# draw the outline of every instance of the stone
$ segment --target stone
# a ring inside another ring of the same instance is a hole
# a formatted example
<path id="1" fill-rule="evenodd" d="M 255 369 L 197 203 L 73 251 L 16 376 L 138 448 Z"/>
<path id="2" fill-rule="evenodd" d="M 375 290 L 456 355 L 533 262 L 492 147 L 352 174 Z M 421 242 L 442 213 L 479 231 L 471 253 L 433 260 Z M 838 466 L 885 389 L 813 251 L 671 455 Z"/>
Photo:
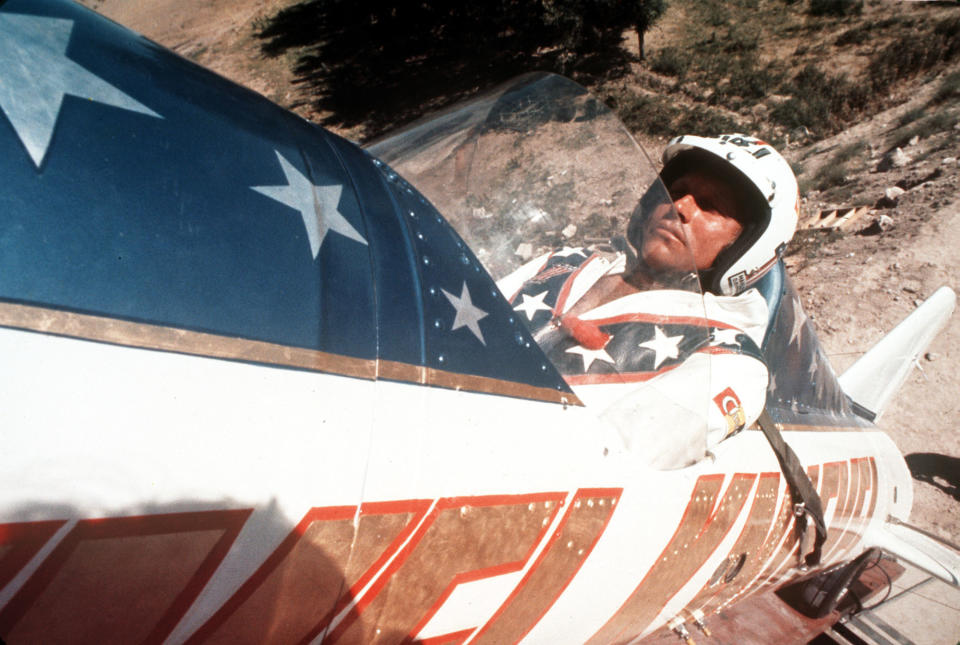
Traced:
<path id="1" fill-rule="evenodd" d="M 875 208 L 891 208 L 897 205 L 899 197 L 906 193 L 906 190 L 898 186 L 892 186 L 885 189 L 884 194 L 875 204 Z"/>
<path id="2" fill-rule="evenodd" d="M 949 165 L 956 164 L 957 162 L 957 158 L 953 157 L 947 157 L 943 159 L 942 164 L 945 165 Z"/>
<path id="3" fill-rule="evenodd" d="M 893 151 L 884 156 L 878 165 L 878 170 L 882 172 L 895 168 L 902 167 L 910 163 L 911 159 L 902 149 L 898 147 Z"/>
<path id="4" fill-rule="evenodd" d="M 924 356 L 925 359 L 929 362 L 936 361 L 939 357 L 938 353 L 931 352 L 927 352 Z"/>
<path id="5" fill-rule="evenodd" d="M 562 236 L 566 239 L 570 239 L 576 234 L 577 230 L 577 226 L 571 223 L 567 226 L 561 231 Z"/>
<path id="6" fill-rule="evenodd" d="M 885 189 L 885 196 L 889 199 L 895 200 L 908 191 L 898 186 L 892 186 Z"/>
<path id="7" fill-rule="evenodd" d="M 524 242 L 519 244 L 515 252 L 515 253 L 521 260 L 525 262 L 533 258 L 533 245 L 528 242 Z"/>

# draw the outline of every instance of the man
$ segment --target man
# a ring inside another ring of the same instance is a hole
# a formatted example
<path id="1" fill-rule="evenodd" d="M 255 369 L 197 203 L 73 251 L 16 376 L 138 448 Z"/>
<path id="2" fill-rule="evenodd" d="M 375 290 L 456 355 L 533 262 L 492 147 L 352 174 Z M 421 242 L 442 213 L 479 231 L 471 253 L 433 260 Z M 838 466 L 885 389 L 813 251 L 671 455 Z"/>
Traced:
<path id="1" fill-rule="evenodd" d="M 627 226 L 628 246 L 612 253 L 582 248 L 561 250 L 535 259 L 497 283 L 516 309 L 524 313 L 537 341 L 586 404 L 605 407 L 611 420 L 632 438 L 637 419 L 658 410 L 657 423 L 683 428 L 684 440 L 651 447 L 648 439 L 644 443 L 654 466 L 675 467 L 700 458 L 710 447 L 754 421 L 763 409 L 768 376 L 760 351 L 769 315 L 765 300 L 752 286 L 777 263 L 796 227 L 798 201 L 797 182 L 787 162 L 767 143 L 741 135 L 726 135 L 715 138 L 684 136 L 672 140 L 665 149 L 661 184 L 650 186 Z"/>

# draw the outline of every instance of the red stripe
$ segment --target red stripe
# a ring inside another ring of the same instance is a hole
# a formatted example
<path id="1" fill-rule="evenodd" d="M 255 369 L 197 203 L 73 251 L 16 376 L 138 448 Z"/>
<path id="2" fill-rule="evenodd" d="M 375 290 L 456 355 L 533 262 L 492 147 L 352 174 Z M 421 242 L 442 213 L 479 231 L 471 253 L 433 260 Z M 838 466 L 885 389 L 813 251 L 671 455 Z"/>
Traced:
<path id="1" fill-rule="evenodd" d="M 24 522 L 20 523 L 0 524 L 0 547 L 6 546 L 10 548 L 0 558 L 0 589 L 6 586 L 42 547 L 66 522 L 60 521 Z"/>
<path id="2" fill-rule="evenodd" d="M 493 496 L 474 498 L 453 498 L 448 501 L 443 499 L 437 506 L 437 511 L 462 506 L 467 503 L 477 506 L 496 506 L 510 504 L 551 501 L 555 503 L 554 509 L 550 516 L 550 522 L 545 524 L 535 540 L 533 540 L 528 550 L 520 560 L 501 564 L 482 569 L 467 571 L 456 575 L 421 619 L 411 630 L 409 636 L 414 636 L 423 628 L 436 613 L 458 585 L 486 578 L 520 571 L 530 558 L 552 522 L 565 497 L 562 492 L 552 494 L 541 494 L 525 496 L 511 501 L 503 501 L 504 497 L 510 498 L 514 496 Z M 483 500 L 480 504 L 475 500 Z"/>
<path id="3" fill-rule="evenodd" d="M 662 314 L 641 313 L 628 313 L 599 319 L 593 318 L 584 318 L 584 320 L 599 325 L 607 325 L 634 322 L 644 322 L 662 325 L 687 325 L 699 327 L 715 327 L 721 329 L 732 329 L 740 331 L 737 327 L 724 322 L 697 316 L 674 316 Z"/>
<path id="4" fill-rule="evenodd" d="M 580 489 L 574 497 L 564 516 L 537 559 L 517 586 L 478 633 L 475 641 L 479 641 L 482 636 L 497 620 L 523 590 L 526 585 L 542 563 L 549 555 L 555 544 L 562 534 L 574 510 L 578 500 L 591 497 L 613 497 L 618 501 L 623 491 L 622 487 L 611 489 Z M 520 634 L 516 634 L 517 641 L 525 637 L 550 609 L 577 574 L 604 532 L 613 514 L 612 509 L 606 519 L 587 547 L 579 563 L 567 579 L 552 590 L 552 597 L 544 605 L 535 619 L 531 621 Z"/>
<path id="5" fill-rule="evenodd" d="M 385 569 L 382 570 L 367 590 L 325 640 L 327 642 L 337 642 L 348 630 L 370 604 L 374 602 L 383 589 L 391 579 L 403 566 L 432 526 L 442 511 L 467 505 L 474 506 L 498 506 L 553 501 L 559 504 L 565 497 L 564 493 L 546 493 L 446 498 L 439 500 L 433 509 L 422 522 L 414 534 Z M 410 635 L 413 636 L 439 608 L 440 604 L 436 603 L 428 610 L 426 618 L 419 621 L 417 629 L 412 629 Z M 532 545 L 523 562 L 520 562 L 520 569 L 542 537 L 542 531 L 540 537 Z M 443 591 L 447 597 L 452 590 L 451 586 Z M 493 568 L 515 566 L 515 562 Z M 554 510 L 552 516 L 558 511 Z"/>
<path id="6" fill-rule="evenodd" d="M 553 311 L 554 315 L 558 315 L 563 311 L 566 300 L 578 275 L 583 271 L 589 263 L 600 256 L 592 255 L 582 264 L 574 270 L 564 283 L 558 296 Z"/>
<path id="7" fill-rule="evenodd" d="M 420 645 L 459 645 L 465 641 L 473 632 L 476 628 L 475 627 L 443 635 L 422 639 L 415 641 Z"/>
<path id="8" fill-rule="evenodd" d="M 0 613 L 0 632 L 14 642 L 38 636 L 37 629 L 49 639 L 63 638 L 68 632 L 74 640 L 94 639 L 135 640 L 159 643 L 165 639 L 193 603 L 227 553 L 252 509 L 243 509 L 81 520 L 59 544 Z M 156 538 L 179 540 L 178 545 L 207 551 L 195 553 L 199 564 L 191 573 L 156 558 L 167 556 L 163 543 L 158 543 Z M 110 612 L 115 612 L 116 606 L 106 606 L 105 597 L 116 597 L 131 590 L 141 594 L 134 603 L 124 609 L 127 633 L 117 632 L 110 620 Z M 109 566 L 105 565 L 104 548 L 110 548 L 112 556 Z M 74 617 L 74 624 L 64 624 L 63 617 Z M 209 532 L 220 531 L 211 545 Z M 103 593 L 88 593 L 90 588 L 99 588 Z M 160 595 L 175 590 L 173 597 Z"/>

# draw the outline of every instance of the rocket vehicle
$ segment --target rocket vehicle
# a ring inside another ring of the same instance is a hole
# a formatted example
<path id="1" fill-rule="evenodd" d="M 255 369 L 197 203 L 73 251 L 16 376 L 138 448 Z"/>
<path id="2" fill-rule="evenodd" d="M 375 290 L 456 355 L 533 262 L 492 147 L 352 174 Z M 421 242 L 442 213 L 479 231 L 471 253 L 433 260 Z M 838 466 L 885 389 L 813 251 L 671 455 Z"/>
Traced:
<path id="1" fill-rule="evenodd" d="M 742 398 L 728 362 L 744 339 L 717 326 L 696 283 L 684 285 L 691 301 L 682 321 L 654 318 L 645 375 L 625 373 L 598 354 L 570 356 L 599 386 L 564 377 L 528 328 L 543 302 L 511 303 L 502 280 L 543 249 L 613 248 L 630 214 L 664 189 L 648 156 L 603 104 L 571 80 L 548 74 L 530 74 L 361 148 L 67 0 L 0 0 L 0 357 L 0 639 L 8 643 L 629 643 L 671 632 L 706 641 L 720 611 L 759 612 L 779 588 L 808 581 L 807 605 L 826 617 L 873 556 L 898 557 L 955 585 L 960 584 L 960 553 L 907 524 L 913 497 L 910 473 L 894 442 L 874 424 L 954 306 L 954 292 L 942 288 L 841 376 L 835 375 L 781 263 L 755 284 L 770 314 L 757 343 L 769 371 L 758 423 L 742 424 Z M 730 421 L 729 436 L 710 444 L 704 437 L 710 415 Z M 685 371 L 687 341 L 700 349 L 698 369 Z M 824 626 L 796 613 L 811 635 Z"/>

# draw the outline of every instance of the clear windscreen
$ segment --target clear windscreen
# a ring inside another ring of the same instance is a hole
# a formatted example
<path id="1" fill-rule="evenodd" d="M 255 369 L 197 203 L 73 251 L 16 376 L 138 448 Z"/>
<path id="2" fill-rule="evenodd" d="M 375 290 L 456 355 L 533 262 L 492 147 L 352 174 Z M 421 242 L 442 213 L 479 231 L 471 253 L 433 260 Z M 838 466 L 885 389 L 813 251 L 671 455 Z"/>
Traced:
<path id="1" fill-rule="evenodd" d="M 427 197 L 467 242 L 550 359 L 588 407 L 596 407 L 598 416 L 616 427 L 628 445 L 657 467 L 678 467 L 704 456 L 710 369 L 702 351 L 712 340 L 693 259 L 671 200 L 654 164 L 613 113 L 578 84 L 557 75 L 526 75 L 490 93 L 425 120 L 367 147 L 369 152 L 391 166 Z"/>
<path id="2" fill-rule="evenodd" d="M 432 117 L 368 146 L 368 151 L 385 162 L 423 193 L 457 230 L 494 278 L 499 281 L 528 261 L 558 248 L 623 247 L 630 229 L 635 230 L 661 207 L 670 212 L 670 201 L 657 176 L 657 169 L 619 120 L 606 106 L 577 83 L 556 75 L 536 74 L 523 76 L 487 94 Z M 693 276 L 693 258 L 678 239 L 670 264 L 648 267 L 649 280 L 696 292 L 699 287 Z M 637 249 L 632 246 L 623 250 L 635 255 Z"/>

